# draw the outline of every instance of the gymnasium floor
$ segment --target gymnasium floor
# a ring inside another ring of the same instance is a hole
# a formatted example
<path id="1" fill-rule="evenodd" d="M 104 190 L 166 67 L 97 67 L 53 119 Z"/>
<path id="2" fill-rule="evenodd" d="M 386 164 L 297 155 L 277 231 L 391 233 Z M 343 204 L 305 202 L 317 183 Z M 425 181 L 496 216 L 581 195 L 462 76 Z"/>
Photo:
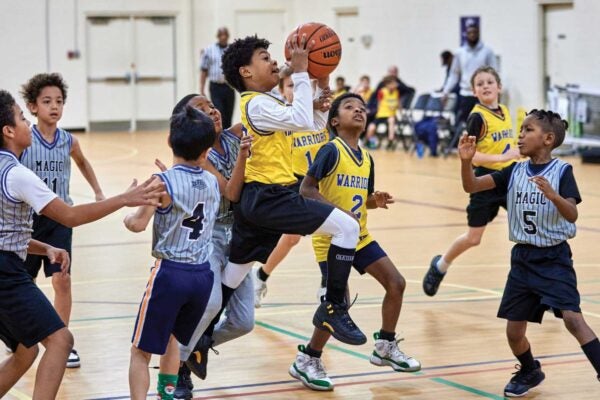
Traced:
<path id="1" fill-rule="evenodd" d="M 505 323 L 495 316 L 509 267 L 510 244 L 507 238 L 506 214 L 502 211 L 488 229 L 481 245 L 459 258 L 434 298 L 423 295 L 420 282 L 432 256 L 443 252 L 454 238 L 465 231 L 467 195 L 461 190 L 458 159 L 421 159 L 399 152 L 373 151 L 376 167 L 376 189 L 390 191 L 398 201 L 388 210 L 373 210 L 369 215 L 369 228 L 408 281 L 404 304 L 397 331 L 404 340 L 399 347 L 422 362 L 423 371 L 407 375 L 371 365 L 368 360 L 374 342 L 354 347 L 332 340 L 323 357 L 326 366 L 337 387 L 331 393 L 316 393 L 305 388 L 286 373 L 300 343 L 305 343 L 312 330 L 311 319 L 316 306 L 316 292 L 319 276 L 308 238 L 302 240 L 271 278 L 264 306 L 256 312 L 256 327 L 251 334 L 217 348 L 221 354 L 210 353 L 207 381 L 195 380 L 195 398 L 292 399 L 309 398 L 330 399 L 502 399 L 502 389 L 514 371 L 514 361 L 504 336 Z M 128 232 L 120 222 L 129 211 L 125 209 L 101 221 L 74 230 L 73 283 L 74 304 L 71 327 L 83 367 L 67 371 L 58 397 L 62 399 L 128 399 L 128 368 L 130 341 L 134 320 L 151 265 L 150 230 L 139 235 Z M 534 354 L 541 360 L 547 380 L 527 397 L 534 399 L 597 399 L 600 388 L 593 369 L 561 322 L 548 313 L 543 326 L 531 326 L 528 334 Z M 126 188 L 134 176 L 142 180 L 154 171 L 154 157 L 171 162 L 165 132 L 79 134 L 84 152 L 94 167 L 106 195 L 113 195 Z M 585 317 L 594 330 L 600 333 L 600 253 L 593 243 L 600 240 L 600 190 L 597 183 L 600 169 L 571 158 L 584 202 L 579 207 L 578 236 L 571 242 Z M 360 294 L 351 312 L 354 319 L 368 336 L 380 328 L 380 303 L 384 292 L 373 279 L 352 274 L 350 282 L 351 292 Z M 92 192 L 77 170 L 72 177 L 71 195 L 76 203 L 93 201 Z M 13 389 L 6 398 L 31 399 L 35 367 Z M 49 279 L 38 282 L 46 293 L 52 293 Z M 157 370 L 151 370 L 151 388 L 155 388 Z M 156 356 L 150 365 L 159 365 Z"/>

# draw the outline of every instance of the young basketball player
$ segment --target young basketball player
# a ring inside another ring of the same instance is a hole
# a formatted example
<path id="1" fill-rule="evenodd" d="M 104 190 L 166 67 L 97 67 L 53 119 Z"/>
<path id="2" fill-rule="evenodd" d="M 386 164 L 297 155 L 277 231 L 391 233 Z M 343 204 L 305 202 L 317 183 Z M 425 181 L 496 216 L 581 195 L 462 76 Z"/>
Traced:
<path id="1" fill-rule="evenodd" d="M 508 320 L 506 332 L 510 348 L 520 363 L 520 367 L 504 389 L 504 395 L 510 397 L 522 396 L 545 379 L 539 360 L 534 360 L 526 332 L 528 322 L 541 323 L 545 311 L 551 308 L 557 317 L 562 318 L 568 331 L 576 338 L 600 379 L 600 342 L 581 314 L 580 301 L 570 247 L 567 241 L 575 236 L 576 230 L 575 222 L 578 216 L 577 205 L 581 200 L 571 165 L 551 156 L 551 151 L 563 143 L 567 124 L 557 113 L 541 110 L 532 110 L 524 120 L 518 139 L 518 147 L 522 155 L 531 159 L 485 176 L 475 177 L 470 164 L 476 153 L 476 137 L 464 135 L 460 139 L 459 152 L 462 164 L 461 175 L 465 191 L 471 193 L 493 189 L 506 194 L 509 225 L 509 239 L 516 243 L 511 252 L 511 268 L 497 316 Z"/>
<path id="2" fill-rule="evenodd" d="M 177 113 L 187 105 L 191 106 L 203 112 L 213 120 L 216 134 L 215 139 L 206 159 L 200 164 L 217 178 L 221 195 L 220 205 L 212 235 L 213 251 L 210 262 L 214 277 L 213 287 L 206 309 L 187 346 L 179 344 L 180 360 L 188 362 L 180 366 L 174 398 L 188 400 L 192 398 L 193 383 L 188 363 L 200 378 L 205 379 L 206 375 L 209 348 L 241 336 L 251 331 L 254 325 L 253 290 L 251 276 L 247 276 L 235 291 L 226 308 L 223 319 L 215 329 L 211 339 L 203 334 L 210 322 L 220 310 L 222 302 L 221 291 L 221 272 L 227 263 L 233 219 L 233 212 L 231 208 L 231 201 L 238 201 L 243 181 L 245 164 L 252 137 L 248 136 L 242 137 L 241 124 L 237 124 L 225 130 L 222 126 L 221 114 L 205 96 L 191 94 L 183 98 L 175 107 L 173 113 Z M 158 165 L 164 170 L 164 166 Z"/>
<path id="3" fill-rule="evenodd" d="M 167 193 L 161 199 L 162 207 L 144 206 L 125 218 L 125 225 L 130 231 L 139 232 L 145 230 L 151 218 L 154 217 L 152 254 L 156 259 L 137 317 L 132 342 L 129 378 L 131 399 L 146 399 L 149 387 L 149 376 L 148 365 L 152 354 L 161 354 L 158 380 L 158 395 L 161 400 L 173 399 L 180 363 L 179 351 L 177 342 L 187 346 L 206 308 L 213 284 L 213 275 L 209 262 L 213 250 L 212 233 L 219 206 L 220 197 L 217 179 L 200 167 L 201 160 L 205 158 L 215 139 L 214 124 L 209 117 L 190 106 L 186 106 L 182 111 L 171 117 L 169 144 L 173 152 L 173 167 L 158 174 L 156 180 L 166 183 Z"/>
<path id="4" fill-rule="evenodd" d="M 401 109 L 400 96 L 397 79 L 393 76 L 387 76 L 383 81 L 384 87 L 378 92 L 377 107 L 377 111 L 375 116 L 375 120 L 368 125 L 367 134 L 366 136 L 367 140 L 374 136 L 377 124 L 383 122 L 387 123 L 388 127 L 388 142 L 387 149 L 392 149 L 394 145 L 396 126 L 396 113 Z"/>
<path id="5" fill-rule="evenodd" d="M 374 164 L 370 155 L 359 147 L 359 137 L 365 128 L 367 115 L 364 100 L 357 94 L 350 93 L 342 95 L 335 99 L 331 107 L 328 120 L 331 130 L 338 136 L 322 147 L 302 183 L 301 188 L 301 195 L 333 206 L 352 214 L 359 220 L 361 231 L 353 263 L 353 267 L 361 274 L 367 273 L 375 278 L 384 288 L 386 292 L 382 305 L 382 329 L 374 334 L 375 348 L 370 359 L 372 364 L 380 366 L 391 366 L 395 371 L 410 372 L 419 370 L 421 366 L 419 362 L 400 351 L 397 344 L 395 331 L 402 304 L 403 295 L 406 283 L 404 279 L 385 252 L 367 231 L 367 209 L 386 208 L 394 201 L 388 193 L 374 190 Z M 317 326 L 310 341 L 306 346 L 300 345 L 296 360 L 289 369 L 289 373 L 308 387 L 315 390 L 332 390 L 334 386 L 327 374 L 321 360 L 322 351 L 330 336 L 330 332 Z M 327 250 L 331 242 L 331 235 L 313 235 L 313 245 L 320 268 L 327 270 Z"/>
<path id="6" fill-rule="evenodd" d="M 471 79 L 472 89 L 479 102 L 473 109 L 467 121 L 467 131 L 469 135 L 477 138 L 477 151 L 473 161 L 475 176 L 482 176 L 503 169 L 520 158 L 519 152 L 516 146 L 516 140 L 513 130 L 512 121 L 507 107 L 498 103 L 499 95 L 502 87 L 499 75 L 493 68 L 485 66 L 476 70 Z M 496 188 L 485 191 L 471 194 L 467 210 L 468 232 L 456 238 L 446 253 L 434 257 L 423 280 L 423 291 L 430 296 L 434 296 L 450 265 L 457 257 L 470 248 L 479 245 L 487 225 L 496 217 L 500 207 L 506 207 L 505 193 L 501 193 Z"/>
<path id="7" fill-rule="evenodd" d="M 57 127 L 62 115 L 67 96 L 67 86 L 59 73 L 48 74 L 44 73 L 33 76 L 22 88 L 22 95 L 31 114 L 37 117 L 37 124 L 32 126 L 32 145 L 26 149 L 21 158 L 21 163 L 31 170 L 47 184 L 49 188 L 68 204 L 73 204 L 69 194 L 69 188 L 72 158 L 94 191 L 96 200 L 103 200 L 104 196 L 96 178 L 93 168 L 83 154 L 77 138 L 66 131 Z M 44 255 L 28 255 L 25 263 L 31 276 L 35 279 L 43 263 L 45 276 L 52 277 L 52 285 L 55 293 L 54 300 L 54 307 L 66 326 L 69 326 L 72 304 L 70 271 L 62 275 L 59 264 L 52 264 Z M 67 250 L 71 256 L 72 229 L 46 217 L 34 214 L 33 231 L 33 238 Z M 80 357 L 74 348 L 70 354 L 67 363 L 67 368 L 76 368 L 80 366 Z"/>
<path id="8" fill-rule="evenodd" d="M 151 179 L 138 187 L 135 182 L 125 193 L 96 203 L 73 206 L 66 203 L 50 190 L 46 184 L 30 170 L 19 163 L 19 158 L 32 141 L 31 126 L 12 96 L 4 90 L 0 90 L 0 217 L 0 338 L 12 351 L 9 357 L 0 364 L 0 399 L 5 395 L 32 365 L 39 351 L 37 344 L 41 343 L 46 349 L 37 368 L 33 399 L 52 399 L 56 397 L 73 343 L 73 337 L 56 311 L 26 271 L 24 262 L 28 251 L 34 254 L 47 256 L 50 262 L 60 264 L 62 273 L 66 274 L 69 262 L 68 252 L 31 240 L 32 215 L 33 211 L 69 227 L 77 226 L 97 220 L 125 206 L 152 205 L 158 204 L 157 199 L 163 194 L 164 184 L 151 184 Z"/>
<path id="9" fill-rule="evenodd" d="M 293 133 L 292 158 L 292 166 L 294 175 L 297 179 L 297 183 L 293 187 L 294 191 L 299 191 L 300 184 L 313 161 L 318 151 L 325 143 L 329 141 L 329 135 L 328 131 L 325 127 L 322 131 L 302 131 Z M 261 307 L 262 299 L 267 295 L 267 280 L 275 269 L 289 253 L 292 248 L 299 243 L 301 235 L 284 234 L 264 265 L 259 267 L 253 272 L 255 297 L 254 302 L 256 308 Z M 293 102 L 293 92 L 294 84 L 291 77 L 292 71 L 289 67 L 285 66 L 280 70 L 279 90 L 286 102 L 290 104 Z M 326 88 L 321 94 L 319 100 L 313 104 L 316 108 L 330 106 L 330 91 Z M 323 281 L 321 286 L 325 288 L 325 282 Z M 318 293 L 319 300 L 322 293 Z"/>
<path id="10" fill-rule="evenodd" d="M 265 263 L 283 233 L 300 234 L 325 233 L 333 236 L 328 255 L 327 299 L 318 307 L 313 320 L 314 324 L 329 328 L 337 339 L 349 344 L 362 344 L 366 342 L 366 337 L 350 318 L 344 298 L 345 290 L 353 259 L 359 231 L 358 223 L 347 214 L 332 206 L 304 198 L 289 187 L 297 181 L 293 173 L 291 151 L 294 131 L 319 131 L 325 126 L 326 120 L 324 112 L 313 109 L 311 87 L 307 71 L 308 65 L 308 54 L 314 45 L 314 41 L 307 43 L 305 34 L 300 39 L 296 35 L 286 43 L 291 53 L 290 66 L 293 70 L 294 98 L 291 106 L 269 94 L 279 82 L 279 68 L 268 52 L 269 42 L 255 36 L 237 40 L 226 49 L 223 58 L 222 68 L 228 83 L 241 93 L 242 122 L 245 132 L 254 137 L 251 155 L 246 163 L 245 182 L 239 202 L 234 204 L 234 218 L 231 249 L 228 263 L 223 274 L 223 303 L 227 302 L 232 292 L 246 276 L 255 261 Z M 327 86 L 328 77 L 318 80 L 318 87 L 322 89 Z M 321 96 L 318 89 L 316 97 Z"/>

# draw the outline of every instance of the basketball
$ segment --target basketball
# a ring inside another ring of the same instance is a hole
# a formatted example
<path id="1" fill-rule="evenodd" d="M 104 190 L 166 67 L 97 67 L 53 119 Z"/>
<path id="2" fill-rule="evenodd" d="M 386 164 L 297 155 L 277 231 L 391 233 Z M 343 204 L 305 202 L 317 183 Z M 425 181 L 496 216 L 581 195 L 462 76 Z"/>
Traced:
<path id="1" fill-rule="evenodd" d="M 341 44 L 338 36 L 333 29 L 322 23 L 311 22 L 300 25 L 290 33 L 287 40 L 291 40 L 294 34 L 298 34 L 298 41 L 300 41 L 303 34 L 305 34 L 307 39 L 307 44 L 312 40 L 316 41 L 309 55 L 308 73 L 312 78 L 321 78 L 326 76 L 335 70 L 341 60 L 342 50 Z M 290 50 L 285 46 L 285 58 L 289 61 L 291 57 Z"/>

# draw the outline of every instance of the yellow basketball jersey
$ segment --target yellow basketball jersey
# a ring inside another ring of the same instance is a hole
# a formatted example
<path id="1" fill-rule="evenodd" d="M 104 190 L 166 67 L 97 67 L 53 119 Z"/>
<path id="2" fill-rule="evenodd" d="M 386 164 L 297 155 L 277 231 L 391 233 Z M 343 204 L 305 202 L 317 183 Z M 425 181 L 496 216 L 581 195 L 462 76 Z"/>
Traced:
<path id="1" fill-rule="evenodd" d="M 497 114 L 481 104 L 476 104 L 471 112 L 480 114 L 484 123 L 484 131 L 482 136 L 477 142 L 476 146 L 478 152 L 489 154 L 502 154 L 516 146 L 517 140 L 513 132 L 512 120 L 507 107 L 501 104 L 499 106 L 502 112 L 502 115 Z M 514 160 L 510 160 L 505 162 L 487 163 L 473 163 L 473 165 L 495 170 L 501 170 L 514 162 Z"/>
<path id="2" fill-rule="evenodd" d="M 288 131 L 280 131 L 268 132 L 260 130 L 253 125 L 251 119 L 248 117 L 247 110 L 248 103 L 257 96 L 266 96 L 284 106 L 287 106 L 284 102 L 274 97 L 264 93 L 248 91 L 242 93 L 240 105 L 241 109 L 241 116 L 244 134 L 253 135 L 253 140 L 251 150 L 251 156 L 246 160 L 245 178 L 245 182 L 258 182 L 268 184 L 290 185 L 297 181 L 293 173 L 292 164 L 292 132 Z"/>
<path id="3" fill-rule="evenodd" d="M 293 173 L 298 176 L 305 176 L 308 170 L 312 164 L 318 151 L 323 145 L 329 141 L 329 134 L 326 128 L 320 131 L 300 132 L 294 132 L 293 135 L 292 160 Z"/>
<path id="4" fill-rule="evenodd" d="M 368 153 L 362 148 L 362 161 L 358 160 L 349 146 L 341 138 L 337 137 L 330 142 L 337 147 L 338 158 L 335 166 L 329 174 L 319 181 L 319 191 L 326 199 L 342 209 L 350 211 L 356 215 L 360 224 L 360 235 L 357 250 L 361 249 L 373 241 L 366 227 L 367 219 L 367 209 L 366 204 L 368 196 L 369 179 L 371 168 L 371 159 Z M 313 248 L 318 262 L 326 261 L 331 240 L 331 236 L 325 235 L 313 235 Z"/>
<path id="5" fill-rule="evenodd" d="M 395 89 L 391 91 L 388 88 L 384 87 L 380 91 L 381 95 L 381 99 L 379 99 L 378 107 L 376 115 L 376 118 L 387 118 L 393 116 L 395 116 L 399 106 L 399 90 Z"/>

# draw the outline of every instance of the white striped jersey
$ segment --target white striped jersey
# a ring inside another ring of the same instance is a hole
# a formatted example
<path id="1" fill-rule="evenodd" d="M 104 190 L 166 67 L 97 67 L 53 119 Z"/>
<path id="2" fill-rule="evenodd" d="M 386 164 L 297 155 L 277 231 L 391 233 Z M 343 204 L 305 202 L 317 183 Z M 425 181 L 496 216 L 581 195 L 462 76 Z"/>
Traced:
<path id="1" fill-rule="evenodd" d="M 554 159 L 541 172 L 534 174 L 531 170 L 530 161 L 515 164 L 508 184 L 507 203 L 507 208 L 509 220 L 509 239 L 517 243 L 533 245 L 539 247 L 550 247 L 574 237 L 576 233 L 576 225 L 568 221 L 560 214 L 554 203 L 547 199 L 534 183 L 530 181 L 531 177 L 536 175 L 544 177 L 555 191 L 559 194 L 560 181 L 563 174 L 570 165 L 562 160 Z"/>
<path id="2" fill-rule="evenodd" d="M 210 149 L 208 155 L 208 159 L 222 176 L 229 180 L 239 153 L 240 145 L 240 138 L 228 130 L 223 130 L 220 136 L 220 141 L 225 153 L 224 155 L 220 154 L 213 148 Z M 233 212 L 230 201 L 223 196 L 221 198 L 219 213 L 217 217 L 217 222 L 223 224 L 233 224 Z"/>
<path id="3" fill-rule="evenodd" d="M 211 240 L 213 228 L 219 207 L 220 195 L 217 180 L 215 176 L 201 169 L 182 165 L 175 165 L 170 169 L 156 175 L 165 182 L 167 191 L 171 198 L 171 204 L 165 208 L 157 208 L 154 216 L 153 231 L 152 255 L 157 258 L 192 264 L 200 264 L 207 261 L 212 253 L 213 245 Z"/>
<path id="4" fill-rule="evenodd" d="M 21 163 L 31 170 L 46 183 L 46 185 L 66 203 L 72 205 L 73 203 L 69 195 L 69 187 L 71 171 L 71 160 L 70 156 L 72 144 L 72 137 L 70 133 L 60 128 L 56 130 L 54 142 L 50 143 L 46 141 L 35 125 L 32 125 L 32 145 L 24 151 L 21 157 Z"/>
<path id="5" fill-rule="evenodd" d="M 7 151 L 0 150 L 0 250 L 14 252 L 23 260 L 26 258 L 28 244 L 31 238 L 32 228 L 32 218 L 33 210 L 31 206 L 25 202 L 15 199 L 9 194 L 7 186 L 7 174 L 11 169 L 19 166 L 19 161 L 13 154 Z"/>

